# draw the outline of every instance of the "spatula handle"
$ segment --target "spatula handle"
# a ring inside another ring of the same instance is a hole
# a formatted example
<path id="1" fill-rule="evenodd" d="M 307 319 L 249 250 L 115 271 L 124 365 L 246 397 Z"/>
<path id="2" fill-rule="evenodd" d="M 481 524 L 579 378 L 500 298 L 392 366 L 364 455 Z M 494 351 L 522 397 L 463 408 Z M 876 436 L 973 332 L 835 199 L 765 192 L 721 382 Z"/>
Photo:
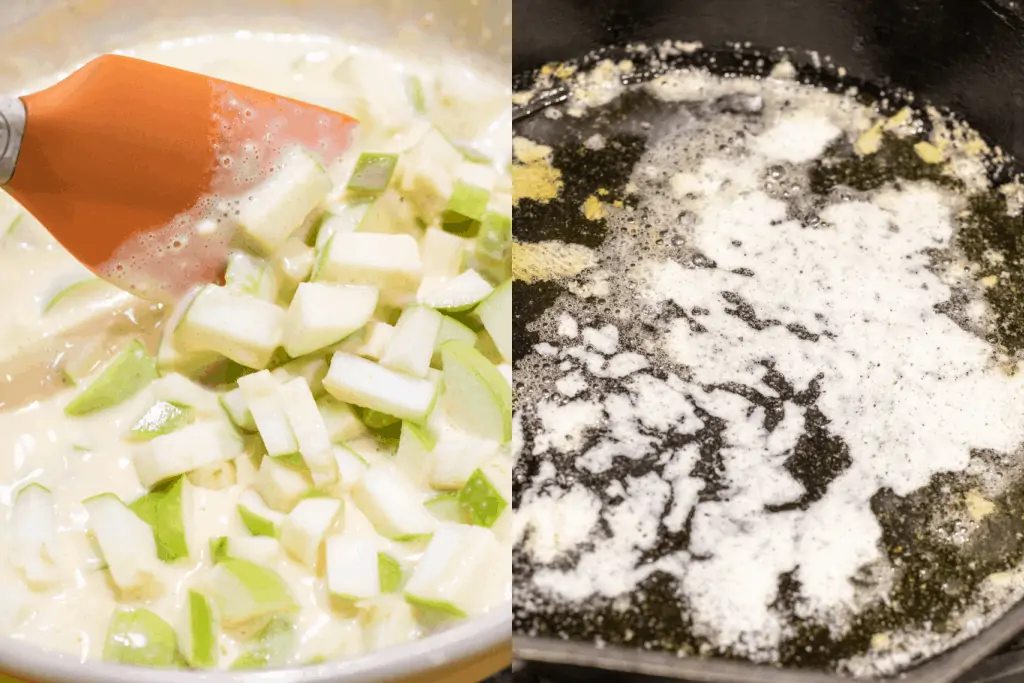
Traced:
<path id="1" fill-rule="evenodd" d="M 0 96 L 0 185 L 9 182 L 13 176 L 20 151 L 25 129 L 26 119 L 26 108 L 21 99 L 17 98 Z"/>

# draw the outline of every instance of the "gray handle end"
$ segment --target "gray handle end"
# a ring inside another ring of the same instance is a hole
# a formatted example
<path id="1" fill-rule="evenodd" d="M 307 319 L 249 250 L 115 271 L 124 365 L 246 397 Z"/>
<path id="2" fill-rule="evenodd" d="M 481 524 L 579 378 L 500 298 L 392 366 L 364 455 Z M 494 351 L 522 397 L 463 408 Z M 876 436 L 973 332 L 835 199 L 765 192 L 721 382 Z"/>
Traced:
<path id="1" fill-rule="evenodd" d="M 26 108 L 21 99 L 17 98 L 0 97 L 0 185 L 6 184 L 13 178 L 24 135 L 26 119 Z"/>

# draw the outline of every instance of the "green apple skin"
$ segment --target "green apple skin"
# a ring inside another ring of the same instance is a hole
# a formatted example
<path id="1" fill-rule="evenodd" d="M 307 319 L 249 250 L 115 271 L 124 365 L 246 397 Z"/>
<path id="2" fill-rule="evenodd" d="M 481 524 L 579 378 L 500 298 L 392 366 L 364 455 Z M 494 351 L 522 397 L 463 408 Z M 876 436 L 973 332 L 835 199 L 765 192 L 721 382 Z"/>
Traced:
<path id="1" fill-rule="evenodd" d="M 192 654 L 185 656 L 193 666 L 201 668 L 216 668 L 219 657 L 218 629 L 215 612 L 211 601 L 200 592 L 191 590 L 188 596 L 187 608 L 190 612 L 190 620 L 192 648 Z"/>
<path id="2" fill-rule="evenodd" d="M 177 430 L 192 423 L 195 418 L 195 413 L 191 408 L 164 401 L 159 401 L 150 408 L 133 426 L 126 436 L 128 440 L 135 442 L 145 442 Z"/>
<path id="3" fill-rule="evenodd" d="M 247 648 L 232 664 L 230 668 L 235 671 L 255 670 L 273 667 L 283 666 L 298 646 L 296 627 L 290 619 L 283 617 L 274 617 L 258 636 L 251 642 Z"/>
<path id="4" fill-rule="evenodd" d="M 169 624 L 153 612 L 143 608 L 118 610 L 113 616 L 108 631 L 102 659 L 109 662 L 152 667 L 172 667 L 178 662 L 177 635 Z"/>
<path id="5" fill-rule="evenodd" d="M 472 524 L 489 528 L 499 519 L 508 505 L 508 501 L 486 476 L 482 470 L 477 469 L 459 493 L 459 505 L 469 519 Z"/>
<path id="6" fill-rule="evenodd" d="M 378 562 L 380 577 L 380 588 L 382 593 L 389 593 L 396 592 L 401 587 L 403 576 L 403 570 L 401 564 L 393 557 L 385 553 L 378 553 Z"/>
<path id="7" fill-rule="evenodd" d="M 512 411 L 513 397 L 511 388 L 499 370 L 476 349 L 463 341 L 448 341 L 441 349 L 445 388 L 444 399 L 448 414 L 456 425 L 476 435 L 506 443 L 512 439 Z"/>
<path id="8" fill-rule="evenodd" d="M 245 624 L 264 617 L 282 616 L 296 612 L 300 609 L 287 583 L 276 571 L 249 561 L 235 558 L 230 558 L 220 561 L 215 568 L 215 585 L 228 585 L 236 594 L 240 588 L 247 596 L 248 605 L 243 606 L 222 593 L 214 593 L 213 597 L 225 626 Z"/>
<path id="9" fill-rule="evenodd" d="M 187 484 L 184 477 L 178 477 L 170 485 L 166 485 L 138 499 L 129 506 L 141 519 L 153 527 L 159 558 L 165 562 L 171 562 L 183 558 L 188 558 L 190 554 L 183 516 L 185 512 L 184 488 Z"/>
<path id="10" fill-rule="evenodd" d="M 65 414 L 71 417 L 84 417 L 118 405 L 129 399 L 158 377 L 157 364 L 140 341 L 135 340 L 110 363 L 101 375 L 97 378 L 65 407 Z"/>

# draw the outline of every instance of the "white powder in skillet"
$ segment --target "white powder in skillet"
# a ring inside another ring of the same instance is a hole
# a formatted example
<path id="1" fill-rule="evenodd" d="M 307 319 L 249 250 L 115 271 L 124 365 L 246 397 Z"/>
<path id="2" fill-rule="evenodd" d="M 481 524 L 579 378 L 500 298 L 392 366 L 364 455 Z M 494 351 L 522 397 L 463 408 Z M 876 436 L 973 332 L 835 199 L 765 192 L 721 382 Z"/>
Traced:
<path id="1" fill-rule="evenodd" d="M 604 511 L 602 517 L 612 532 L 610 538 L 599 541 L 599 550 L 583 554 L 574 572 L 566 573 L 556 570 L 541 569 L 533 577 L 534 584 L 543 590 L 554 591 L 569 600 L 581 600 L 595 594 L 607 597 L 615 597 L 629 591 L 658 568 L 657 564 L 639 564 L 641 552 L 652 547 L 657 540 L 660 512 L 665 506 L 670 495 L 670 486 L 655 474 L 651 473 L 643 477 L 627 479 L 624 483 L 626 495 L 623 501 Z"/>
<path id="2" fill-rule="evenodd" d="M 587 540 L 600 518 L 601 501 L 583 486 L 577 485 L 568 490 L 558 488 L 540 493 L 532 490 L 526 494 L 521 508 L 526 512 L 515 517 L 515 538 L 520 539 L 527 537 L 531 555 L 540 562 L 549 564 Z"/>
<path id="3" fill-rule="evenodd" d="M 567 314 L 563 314 L 559 319 L 558 334 L 562 337 L 573 339 L 577 337 L 579 333 L 578 323 L 572 317 Z"/>
<path id="4" fill-rule="evenodd" d="M 887 582 L 858 587 L 853 580 L 865 567 L 888 563 L 870 500 L 883 487 L 903 496 L 925 486 L 936 473 L 965 471 L 974 449 L 1013 453 L 1024 439 L 1024 378 L 1008 376 L 997 367 L 994 348 L 936 309 L 951 298 L 951 290 L 932 269 L 927 251 L 949 249 L 960 199 L 932 185 L 911 183 L 815 208 L 813 223 L 801 222 L 766 180 L 780 168 L 811 161 L 842 135 L 854 140 L 866 112 L 853 102 L 784 82 L 722 81 L 694 71 L 662 77 L 648 89 L 672 102 L 691 101 L 732 91 L 765 95 L 765 115 L 754 123 L 727 121 L 696 131 L 684 125 L 649 151 L 634 176 L 649 229 L 680 238 L 686 247 L 676 253 L 642 246 L 634 229 L 615 232 L 599 255 L 599 268 L 618 273 L 609 283 L 604 314 L 595 317 L 593 303 L 567 295 L 538 325 L 549 359 L 529 358 L 516 368 L 538 379 L 518 400 L 527 407 L 534 457 L 557 458 L 560 470 L 590 477 L 608 475 L 629 463 L 651 463 L 657 470 L 607 483 L 596 519 L 592 500 L 577 513 L 548 515 L 564 534 L 530 521 L 541 539 L 559 538 L 559 553 L 577 550 L 575 562 L 548 567 L 556 556 L 549 541 L 532 541 L 523 548 L 537 568 L 516 599 L 575 603 L 627 597 L 657 570 L 675 577 L 695 633 L 716 647 L 760 661 L 772 661 L 792 626 L 776 604 L 780 577 L 790 573 L 799 583 L 795 613 L 830 624 L 839 633 L 863 605 L 886 599 Z M 812 419 L 812 407 L 849 461 L 823 491 L 811 494 L 786 466 Z M 546 498 L 525 496 L 517 514 L 534 521 L 569 494 Z M 689 524 L 688 544 L 651 556 L 661 530 L 678 534 Z M 715 438 L 715 472 L 700 470 L 701 448 Z M 806 191 L 806 176 L 795 170 L 791 195 Z M 606 318 L 615 309 L 628 311 L 628 320 L 615 327 Z M 968 305 L 973 319 L 985 319 L 983 300 Z M 686 263 L 685 253 L 703 256 L 698 268 Z M 635 222 L 624 212 L 613 226 Z"/>
<path id="5" fill-rule="evenodd" d="M 562 405 L 551 402 L 543 405 L 539 411 L 543 427 L 543 434 L 537 438 L 534 448 L 536 454 L 551 448 L 564 451 L 573 451 L 581 445 L 586 430 L 597 425 L 603 414 L 603 409 L 599 404 L 585 401 L 576 401 Z"/>
<path id="6" fill-rule="evenodd" d="M 841 134 L 841 130 L 825 116 L 800 112 L 781 120 L 757 139 L 754 144 L 755 149 L 765 157 L 774 160 L 796 163 L 809 161 L 819 156 L 827 144 L 836 138 Z"/>
<path id="7" fill-rule="evenodd" d="M 672 485 L 672 504 L 663 520 L 665 527 L 671 532 L 677 533 L 682 529 L 688 515 L 697 502 L 700 492 L 704 489 L 705 485 L 701 479 L 689 476 L 699 458 L 699 450 L 694 442 L 671 454 L 670 459 L 662 473 L 664 479 Z"/>
<path id="8" fill-rule="evenodd" d="M 567 397 L 572 398 L 580 394 L 587 388 L 588 384 L 581 372 L 572 372 L 559 379 L 556 383 L 557 390 L 563 395 Z"/>
<path id="9" fill-rule="evenodd" d="M 617 328 L 610 325 L 606 325 L 600 329 L 588 328 L 584 329 L 583 334 L 583 338 L 586 345 L 599 353 L 606 355 L 610 355 L 615 353 L 618 347 L 619 341 L 619 332 Z"/>

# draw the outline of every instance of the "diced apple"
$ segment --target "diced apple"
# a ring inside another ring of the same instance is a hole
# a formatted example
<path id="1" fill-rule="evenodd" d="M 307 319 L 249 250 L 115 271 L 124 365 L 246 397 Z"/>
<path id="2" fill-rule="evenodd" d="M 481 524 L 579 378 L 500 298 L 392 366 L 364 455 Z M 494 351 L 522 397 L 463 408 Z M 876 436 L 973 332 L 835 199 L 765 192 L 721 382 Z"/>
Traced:
<path id="1" fill-rule="evenodd" d="M 375 598 L 381 593 L 381 585 L 379 559 L 376 541 L 372 538 L 343 535 L 337 535 L 329 538 L 326 543 L 327 575 L 328 591 L 332 598 L 354 602 Z"/>
<path id="2" fill-rule="evenodd" d="M 476 613 L 480 610 L 480 586 L 489 584 L 490 566 L 502 552 L 501 546 L 492 532 L 482 527 L 445 523 L 438 527 L 405 588 L 406 599 L 418 608 L 436 614 L 460 618 Z"/>
<path id="3" fill-rule="evenodd" d="M 328 358 L 320 356 L 306 356 L 301 358 L 297 358 L 273 370 L 270 374 L 279 384 L 283 384 L 297 377 L 301 377 L 305 379 L 315 398 L 320 397 L 325 393 L 322 382 L 328 371 Z"/>
<path id="4" fill-rule="evenodd" d="M 467 241 L 463 238 L 438 228 L 429 228 L 425 232 L 421 242 L 421 253 L 424 277 L 455 278 L 462 270 L 466 252 Z"/>
<path id="5" fill-rule="evenodd" d="M 224 279 L 226 288 L 231 291 L 243 295 L 252 296 L 262 300 L 273 302 L 277 299 L 279 288 L 279 282 L 276 274 L 266 261 L 262 259 L 244 252 L 234 252 L 229 257 Z"/>
<path id="6" fill-rule="evenodd" d="M 261 465 L 255 488 L 269 507 L 280 512 L 286 513 L 291 512 L 302 497 L 311 490 L 313 485 L 308 473 L 288 464 L 279 458 L 265 457 Z"/>
<path id="7" fill-rule="evenodd" d="M 375 361 L 379 361 L 387 350 L 393 338 L 395 331 L 395 326 L 379 321 L 371 321 L 363 330 L 360 338 L 356 339 L 358 333 L 340 345 L 339 350 L 357 355 Z"/>
<path id="8" fill-rule="evenodd" d="M 392 68 L 379 68 L 379 63 L 369 53 L 357 52 L 347 57 L 334 70 L 334 77 L 338 85 L 326 89 L 339 91 L 344 99 L 334 107 L 339 111 L 350 112 L 360 123 L 360 131 L 374 138 L 388 140 L 398 134 L 412 123 L 414 114 L 406 93 L 403 74 Z"/>
<path id="9" fill-rule="evenodd" d="M 352 285 L 365 285 L 378 288 L 383 293 L 390 293 L 395 290 L 414 292 L 422 276 L 423 267 L 421 262 L 418 243 L 414 237 L 404 234 L 386 234 L 359 232 L 337 233 L 330 241 L 319 269 L 317 280 Z"/>
<path id="10" fill-rule="evenodd" d="M 422 233 L 422 229 L 417 219 L 412 205 L 399 193 L 393 189 L 389 189 L 375 199 L 367 211 L 358 228 L 358 232 L 365 233 L 394 234 L 407 234 L 419 240 Z"/>
<path id="11" fill-rule="evenodd" d="M 222 537 L 211 539 L 210 544 L 211 553 L 214 564 L 229 558 L 243 559 L 261 565 L 271 565 L 280 557 L 281 545 L 277 538 L 261 535 L 260 536 L 238 537 Z"/>
<path id="12" fill-rule="evenodd" d="M 361 418 L 365 426 L 370 430 L 380 432 L 388 429 L 401 422 L 397 417 L 373 410 L 363 409 L 361 412 Z"/>
<path id="13" fill-rule="evenodd" d="M 444 316 L 439 330 L 435 345 L 434 352 L 432 359 L 432 366 L 437 367 L 441 367 L 441 361 L 440 348 L 446 342 L 455 340 L 462 341 L 472 346 L 477 345 L 478 334 L 461 322 L 449 316 Z"/>
<path id="14" fill-rule="evenodd" d="M 397 443 L 386 441 L 370 435 L 366 435 L 352 440 L 345 445 L 372 467 L 392 465 L 397 448 Z"/>
<path id="15" fill-rule="evenodd" d="M 472 524 L 492 528 L 512 502 L 512 474 L 509 461 L 504 458 L 494 458 L 475 471 L 459 494 L 459 503 Z"/>
<path id="16" fill-rule="evenodd" d="M 511 440 L 512 390 L 499 371 L 476 349 L 461 341 L 450 341 L 443 345 L 441 350 L 445 384 L 444 403 L 446 412 L 455 425 L 469 433 L 504 443 Z"/>
<path id="17" fill-rule="evenodd" d="M 368 470 L 369 466 L 363 458 L 346 446 L 342 445 L 338 445 L 333 448 L 334 455 L 339 467 L 340 479 L 340 486 L 342 490 L 349 490 L 359 482 Z"/>
<path id="18" fill-rule="evenodd" d="M 510 214 L 489 212 L 482 218 L 479 231 L 477 236 L 474 256 L 478 265 L 484 274 L 490 277 L 495 281 L 504 281 L 512 277 L 511 266 L 512 219 Z"/>
<path id="19" fill-rule="evenodd" d="M 193 422 L 195 415 L 191 408 L 178 406 L 164 401 L 158 401 L 134 424 L 126 436 L 129 441 L 143 442 L 173 432 L 186 426 Z"/>
<path id="20" fill-rule="evenodd" d="M 496 344 L 485 328 L 479 333 L 477 342 L 475 347 L 483 356 L 490 363 L 497 367 L 504 364 L 504 360 Z"/>
<path id="21" fill-rule="evenodd" d="M 291 357 L 303 356 L 338 342 L 364 326 L 370 321 L 376 308 L 379 296 L 376 288 L 368 286 L 351 286 L 335 285 L 319 282 L 300 284 L 292 301 L 285 320 L 284 347 Z"/>
<path id="22" fill-rule="evenodd" d="M 410 75 L 406 81 L 406 89 L 409 100 L 415 112 L 419 114 L 427 114 L 427 108 L 426 99 L 422 79 L 417 75 Z"/>
<path id="23" fill-rule="evenodd" d="M 333 498 L 315 497 L 301 500 L 286 518 L 281 528 L 280 540 L 283 547 L 297 560 L 308 567 L 315 569 L 319 559 L 321 546 L 328 532 L 337 522 L 342 512 L 342 501 Z"/>
<path id="24" fill-rule="evenodd" d="M 63 287 L 52 296 L 43 308 L 43 314 L 52 314 L 65 311 L 76 306 L 88 305 L 91 300 L 106 298 L 117 295 L 118 291 L 117 287 L 106 281 L 94 276 L 86 276 L 87 279 L 77 281 Z"/>
<path id="25" fill-rule="evenodd" d="M 305 379 L 297 377 L 280 387 L 278 393 L 290 425 L 298 443 L 298 451 L 309 469 L 315 486 L 319 488 L 328 487 L 337 482 L 338 478 L 337 466 L 332 453 L 330 436 L 316 403 Z"/>
<path id="26" fill-rule="evenodd" d="M 428 468 L 430 485 L 436 490 L 449 491 L 456 491 L 462 488 L 478 468 L 500 452 L 500 444 L 492 440 L 468 438 L 447 439 L 436 447 L 431 454 Z"/>
<path id="27" fill-rule="evenodd" d="M 254 490 L 250 489 L 243 492 L 239 498 L 238 510 L 243 523 L 253 536 L 278 537 L 280 530 L 285 518 L 284 514 L 270 508 L 259 493 Z"/>
<path id="28" fill-rule="evenodd" d="M 456 171 L 456 178 L 442 217 L 446 229 L 461 233 L 469 231 L 472 225 L 480 221 L 486 212 L 496 181 L 495 171 L 488 165 L 464 161 Z"/>
<path id="29" fill-rule="evenodd" d="M 156 363 L 140 341 L 134 341 L 115 358 L 86 388 L 67 404 L 64 411 L 68 416 L 79 417 L 89 415 L 119 405 L 136 394 L 157 377 Z"/>
<path id="30" fill-rule="evenodd" d="M 114 613 L 109 626 L 103 651 L 104 661 L 140 666 L 168 668 L 175 664 L 178 654 L 177 634 L 169 624 L 150 610 L 142 608 L 121 609 Z"/>
<path id="31" fill-rule="evenodd" d="M 249 408 L 268 454 L 273 457 L 289 455 L 298 451 L 298 442 L 287 416 L 281 397 L 277 394 L 267 396 L 262 396 L 250 401 Z"/>
<path id="32" fill-rule="evenodd" d="M 416 145 L 403 156 L 399 168 L 399 189 L 417 208 L 418 215 L 425 221 L 430 222 L 444 210 L 453 192 L 455 177 L 463 160 L 463 155 L 445 136 L 435 129 L 430 129 Z"/>
<path id="33" fill-rule="evenodd" d="M 240 206 L 237 222 L 256 247 L 266 254 L 275 253 L 304 222 L 309 214 L 326 198 L 332 187 L 331 179 L 321 164 L 309 154 L 296 148 L 282 154 L 277 170 L 269 179 L 252 191 L 250 195 Z"/>
<path id="34" fill-rule="evenodd" d="M 357 231 L 365 218 L 371 203 L 367 201 L 363 201 L 330 208 L 330 213 L 324 216 L 318 231 L 315 245 L 318 252 L 318 257 L 324 255 L 326 245 L 335 234 L 353 232 Z M 312 277 L 317 280 L 318 270 L 315 266 Z"/>
<path id="35" fill-rule="evenodd" d="M 204 466 L 188 473 L 187 478 L 194 486 L 211 490 L 223 490 L 235 485 L 237 481 L 236 466 L 234 461 L 225 461 Z"/>
<path id="36" fill-rule="evenodd" d="M 89 515 L 89 528 L 98 543 L 112 579 L 122 595 L 129 598 L 143 598 L 158 595 L 163 591 L 163 582 L 153 529 L 133 512 L 114 494 L 104 494 L 82 502 Z"/>
<path id="37" fill-rule="evenodd" d="M 400 562 L 392 556 L 382 552 L 377 553 L 378 560 L 380 591 L 383 593 L 392 593 L 398 591 L 402 584 L 404 576 L 404 571 Z"/>
<path id="38" fill-rule="evenodd" d="M 243 671 L 285 666 L 293 656 L 298 644 L 298 636 L 294 619 L 290 616 L 272 616 L 257 636 L 246 643 L 243 651 L 230 666 L 231 671 Z"/>
<path id="39" fill-rule="evenodd" d="M 184 348 L 176 338 L 176 331 L 180 328 L 183 317 L 189 310 L 193 301 L 203 288 L 196 287 L 175 304 L 164 323 L 164 331 L 161 337 L 156 360 L 157 368 L 162 375 L 174 372 L 195 375 L 222 358 L 218 353 L 209 350 L 199 351 Z"/>
<path id="40" fill-rule="evenodd" d="M 331 395 L 341 401 L 388 414 L 404 420 L 421 423 L 427 418 L 436 400 L 437 386 L 428 379 L 419 379 L 395 372 L 375 363 L 351 354 L 340 352 L 334 355 L 329 373 L 324 381 L 324 386 Z"/>
<path id="41" fill-rule="evenodd" d="M 178 632 L 178 647 L 188 664 L 195 668 L 215 668 L 218 663 L 220 650 L 219 641 L 220 624 L 213 602 L 203 594 L 191 589 L 187 595 Z"/>
<path id="42" fill-rule="evenodd" d="M 260 397 L 275 394 L 280 383 L 274 376 L 271 371 L 265 370 L 242 376 L 238 380 L 238 387 L 247 401 L 251 401 Z"/>
<path id="43" fill-rule="evenodd" d="M 504 361 L 508 363 L 513 363 L 512 332 L 512 314 L 513 298 L 512 283 L 511 279 L 506 281 L 500 286 L 477 307 L 476 313 L 497 347 Z"/>
<path id="44" fill-rule="evenodd" d="M 29 484 L 17 493 L 10 521 L 10 546 L 9 559 L 12 565 L 20 571 L 26 583 L 34 590 L 43 590 L 51 587 L 61 580 L 60 550 L 57 546 L 57 520 L 54 498 L 50 490 L 38 484 Z"/>
<path id="45" fill-rule="evenodd" d="M 395 458 L 395 465 L 410 481 L 418 485 L 426 485 L 431 467 L 431 453 L 437 444 L 432 434 L 424 427 L 408 422 L 403 422 L 398 448 Z"/>
<path id="46" fill-rule="evenodd" d="M 459 497 L 458 493 L 444 493 L 429 500 L 424 503 L 425 507 L 441 522 L 447 522 L 459 524 L 469 524 L 469 520 L 462 508 L 459 501 Z"/>
<path id="47" fill-rule="evenodd" d="M 469 139 L 481 137 L 503 115 L 508 119 L 509 99 L 506 85 L 500 82 L 484 83 L 474 74 L 463 66 L 458 59 L 450 57 L 442 60 L 435 77 L 426 91 L 432 117 L 445 132 L 453 137 Z M 509 138 L 504 136 L 503 140 L 507 146 Z"/>
<path id="48" fill-rule="evenodd" d="M 440 328 L 443 316 L 435 310 L 421 306 L 410 306 L 403 311 L 395 327 L 395 333 L 387 350 L 380 361 L 381 365 L 405 374 L 421 378 L 426 377 L 433 354 L 435 344 Z"/>
<path id="49" fill-rule="evenodd" d="M 466 311 L 475 307 L 491 295 L 494 289 L 490 284 L 474 270 L 470 269 L 453 279 L 424 278 L 417 296 L 418 302 L 446 313 L 454 313 Z"/>
<path id="50" fill-rule="evenodd" d="M 281 544 L 277 538 L 266 536 L 236 537 L 229 540 L 227 551 L 230 557 L 246 560 L 259 564 L 270 565 L 281 556 Z"/>
<path id="51" fill-rule="evenodd" d="M 220 417 L 220 411 L 217 393 L 193 381 L 184 375 L 177 373 L 170 373 L 165 375 L 153 382 L 152 387 L 153 394 L 156 399 L 180 406 L 192 408 L 199 417 Z"/>
<path id="52" fill-rule="evenodd" d="M 143 486 L 149 488 L 174 477 L 213 464 L 235 459 L 242 453 L 242 443 L 226 424 L 215 422 L 198 422 L 181 429 L 155 438 L 137 447 L 134 456 L 136 471 Z"/>
<path id="53" fill-rule="evenodd" d="M 265 368 L 281 342 L 284 333 L 285 311 L 272 303 L 250 296 L 235 294 L 225 288 L 209 285 L 198 294 L 183 319 L 175 338 L 184 348 L 199 351 L 207 350 L 216 352 L 246 367 L 257 369 Z"/>
<path id="54" fill-rule="evenodd" d="M 233 461 L 236 469 L 236 484 L 243 486 L 253 486 L 258 476 L 258 470 L 263 458 L 266 454 L 265 448 L 258 434 L 247 434 L 242 436 L 243 446 L 243 453 Z"/>
<path id="55" fill-rule="evenodd" d="M 251 412 L 240 388 L 235 388 L 225 393 L 220 396 L 220 403 L 231 422 L 242 431 L 251 433 L 257 431 L 257 427 Z"/>
<path id="56" fill-rule="evenodd" d="M 286 581 L 274 570 L 242 559 L 228 558 L 218 563 L 212 573 L 212 596 L 226 628 L 235 628 L 277 615 L 290 614 L 298 611 L 300 607 Z"/>
<path id="57" fill-rule="evenodd" d="M 298 660 L 307 666 L 355 657 L 363 652 L 365 646 L 363 640 L 362 625 L 355 619 L 339 619 L 332 615 L 324 615 L 305 632 L 300 645 Z"/>
<path id="58" fill-rule="evenodd" d="M 154 491 L 135 501 L 129 508 L 141 519 L 151 526 L 156 543 L 158 557 L 165 562 L 172 562 L 178 559 L 190 557 L 195 536 L 195 513 L 194 492 L 192 484 L 184 478 L 179 478 L 174 484 L 165 490 Z"/>
<path id="59" fill-rule="evenodd" d="M 386 468 L 371 468 L 352 490 L 352 496 L 355 503 L 373 524 L 378 533 L 393 540 L 408 540 L 429 536 L 437 526 L 437 522 L 423 506 L 417 493 L 411 484 L 398 474 Z"/>
<path id="60" fill-rule="evenodd" d="M 368 648 L 376 650 L 411 642 L 422 637 L 423 631 L 416 616 L 415 609 L 401 598 L 391 595 L 382 595 L 364 605 L 363 619 L 364 623 L 364 631 Z"/>
<path id="61" fill-rule="evenodd" d="M 281 297 L 290 296 L 290 292 L 294 291 L 295 285 L 310 279 L 316 260 L 316 252 L 301 239 L 294 237 L 286 242 L 274 255 L 273 262 L 274 269 L 288 285 L 287 292 L 282 293 Z"/>
<path id="62" fill-rule="evenodd" d="M 398 154 L 362 153 L 349 180 L 346 188 L 349 193 L 360 194 L 378 194 L 384 191 L 389 185 L 398 161 Z"/>
<path id="63" fill-rule="evenodd" d="M 320 398 L 317 402 L 318 409 L 327 429 L 328 435 L 331 443 L 336 444 L 344 443 L 365 433 L 366 428 L 351 406 L 328 395 Z"/>

